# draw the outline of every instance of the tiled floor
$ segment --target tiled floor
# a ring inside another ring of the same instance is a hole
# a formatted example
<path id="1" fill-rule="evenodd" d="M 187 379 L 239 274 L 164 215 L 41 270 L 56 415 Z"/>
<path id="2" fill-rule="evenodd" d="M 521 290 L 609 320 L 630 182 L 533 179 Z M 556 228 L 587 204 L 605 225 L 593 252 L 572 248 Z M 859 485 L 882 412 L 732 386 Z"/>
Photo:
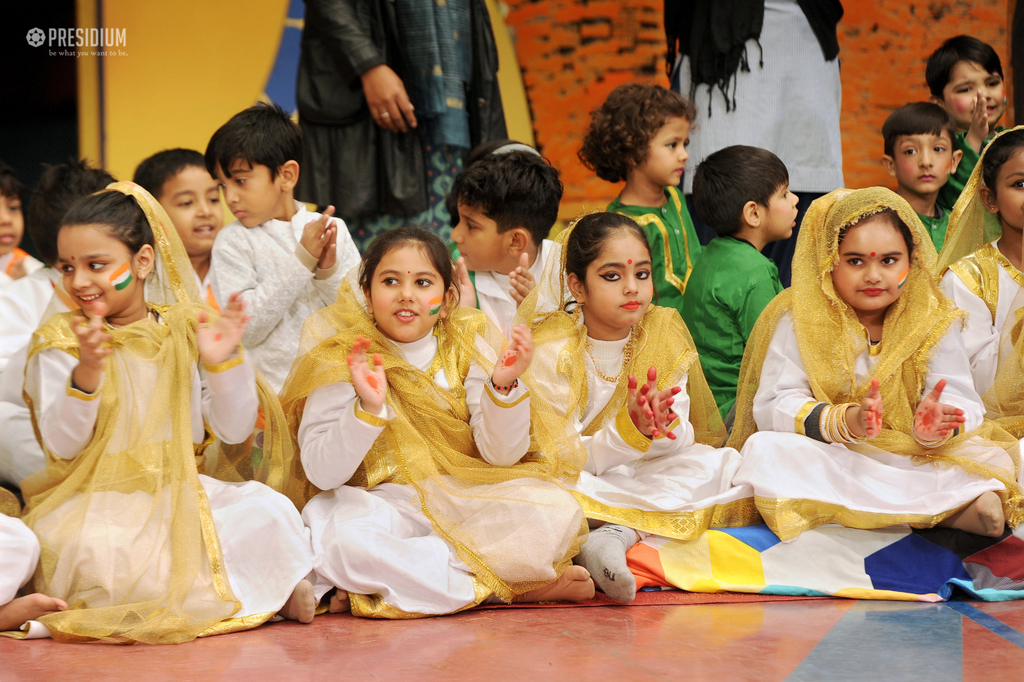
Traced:
<path id="1" fill-rule="evenodd" d="M 415 621 L 368 621 L 346 616 L 321 616 L 308 626 L 286 622 L 267 625 L 255 630 L 166 647 L 58 644 L 51 641 L 0 640 L 0 680 L 76 679 L 203 680 L 261 680 L 285 677 L 302 680 L 548 680 L 831 680 L 1024 680 L 1024 602 L 922 604 L 821 599 L 813 601 L 672 606 L 489 610 Z"/>

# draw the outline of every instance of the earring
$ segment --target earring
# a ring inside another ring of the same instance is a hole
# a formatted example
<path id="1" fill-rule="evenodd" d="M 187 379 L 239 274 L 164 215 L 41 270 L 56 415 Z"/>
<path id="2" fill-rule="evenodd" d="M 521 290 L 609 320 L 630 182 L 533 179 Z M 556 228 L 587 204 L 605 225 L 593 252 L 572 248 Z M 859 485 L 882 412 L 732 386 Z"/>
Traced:
<path id="1" fill-rule="evenodd" d="M 577 303 L 573 310 L 572 317 L 572 321 L 574 325 L 579 325 L 582 313 L 583 303 Z"/>

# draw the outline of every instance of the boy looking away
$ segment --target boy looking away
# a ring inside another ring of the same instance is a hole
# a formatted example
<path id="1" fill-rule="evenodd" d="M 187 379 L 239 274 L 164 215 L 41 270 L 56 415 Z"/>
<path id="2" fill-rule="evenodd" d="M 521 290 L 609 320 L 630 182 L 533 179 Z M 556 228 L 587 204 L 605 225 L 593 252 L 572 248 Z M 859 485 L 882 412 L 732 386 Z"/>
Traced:
<path id="1" fill-rule="evenodd" d="M 1006 109 L 1005 83 L 999 56 L 991 46 L 971 36 L 961 35 L 947 40 L 928 58 L 925 75 L 931 95 L 930 101 L 940 105 L 949 112 L 959 130 L 954 140 L 955 148 L 963 152 L 961 161 L 947 184 L 940 192 L 938 202 L 947 211 L 952 208 L 979 160 L 981 153 L 993 135 L 1001 130 L 995 126 Z"/>
<path id="2" fill-rule="evenodd" d="M 450 234 L 461 255 L 456 265 L 462 291 L 461 305 L 472 307 L 474 287 L 469 280 L 469 271 L 474 272 L 476 305 L 495 322 L 507 339 L 517 307 L 540 279 L 546 258 L 554 246 L 546 237 L 557 219 L 563 187 L 556 170 L 535 151 L 518 150 L 505 153 L 492 153 L 469 165 L 456 176 L 450 194 L 457 202 L 459 221 Z"/>
<path id="3" fill-rule="evenodd" d="M 219 181 L 228 208 L 237 219 L 223 228 L 214 243 L 211 262 L 213 292 L 217 300 L 226 300 L 233 292 L 241 292 L 250 320 L 242 341 L 259 370 L 279 393 L 297 354 L 302 323 L 312 313 L 333 302 L 344 274 L 361 260 L 343 221 L 332 217 L 334 208 L 329 205 L 323 214 L 311 212 L 292 195 L 299 176 L 302 144 L 300 129 L 280 107 L 261 103 L 240 112 L 214 133 L 205 152 L 206 170 Z"/>
<path id="4" fill-rule="evenodd" d="M 726 425 L 731 428 L 740 367 L 747 340 L 758 317 L 770 301 L 783 290 L 775 263 L 760 252 L 767 244 L 790 237 L 795 226 L 798 197 L 790 191 L 788 169 L 774 153 L 759 148 L 736 145 L 720 150 L 707 157 L 697 169 L 693 183 L 693 199 L 696 212 L 718 235 L 705 247 L 700 260 L 695 267 L 683 299 L 683 317 L 697 347 L 704 373 Z"/>
<path id="5" fill-rule="evenodd" d="M 614 89 L 603 104 L 591 113 L 592 120 L 578 154 L 581 161 L 602 179 L 611 182 L 625 181 L 625 186 L 617 198 L 608 205 L 607 211 L 629 216 L 647 233 L 652 255 L 652 276 L 658 305 L 675 308 L 682 313 L 682 298 L 694 266 L 700 258 L 702 249 L 684 200 L 678 188 L 689 155 L 686 150 L 691 124 L 697 114 L 693 105 L 679 94 L 658 85 L 646 84 L 627 84 Z"/>
<path id="6" fill-rule="evenodd" d="M 956 169 L 963 155 L 962 150 L 953 148 L 956 135 L 955 123 L 946 110 L 935 103 L 910 103 L 894 111 L 886 120 L 882 128 L 884 143 L 883 166 L 897 182 L 896 193 L 905 199 L 917 213 L 928 230 L 937 252 L 941 251 L 949 221 L 949 211 L 936 202 L 940 192 Z"/>
<path id="7" fill-rule="evenodd" d="M 207 171 L 203 155 L 194 150 L 177 148 L 158 152 L 140 163 L 135 172 L 133 180 L 153 195 L 167 212 L 181 238 L 197 278 L 203 300 L 215 310 L 220 309 L 210 287 L 210 270 L 212 247 L 223 223 L 219 184 Z"/>

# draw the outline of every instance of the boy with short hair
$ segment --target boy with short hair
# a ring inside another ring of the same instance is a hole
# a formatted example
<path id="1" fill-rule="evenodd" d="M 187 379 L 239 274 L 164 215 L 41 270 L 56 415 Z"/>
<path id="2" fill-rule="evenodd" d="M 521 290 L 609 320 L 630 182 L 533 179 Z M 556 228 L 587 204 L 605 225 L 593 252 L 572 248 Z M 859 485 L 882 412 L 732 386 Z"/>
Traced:
<path id="1" fill-rule="evenodd" d="M 563 187 L 556 170 L 536 152 L 521 149 L 484 156 L 457 174 L 450 193 L 457 203 L 459 220 L 450 234 L 461 255 L 456 267 L 462 290 L 461 304 L 472 308 L 474 287 L 469 280 L 469 271 L 474 272 L 476 303 L 508 338 L 517 307 L 540 279 L 546 258 L 555 245 L 546 238 L 557 218 Z"/>
<path id="2" fill-rule="evenodd" d="M 946 40 L 927 60 L 925 76 L 931 95 L 930 101 L 941 106 L 949 112 L 959 130 L 954 140 L 955 147 L 962 152 L 963 157 L 944 188 L 940 191 L 938 201 L 945 210 L 952 209 L 978 161 L 981 153 L 994 134 L 1003 129 L 995 126 L 1006 109 L 1005 83 L 999 56 L 991 46 L 971 36 L 961 35 Z"/>
<path id="3" fill-rule="evenodd" d="M 24 218 L 22 210 L 24 186 L 19 180 L 10 166 L 0 160 L 0 289 L 40 268 L 43 264 L 18 247 L 24 235 Z"/>
<path id="4" fill-rule="evenodd" d="M 54 267 L 57 260 L 57 236 L 62 218 L 76 201 L 104 188 L 115 180 L 103 169 L 91 168 L 84 160 L 46 167 L 31 197 L 26 217 L 26 227 L 38 251 L 49 267 L 37 270 L 0 291 L 0 385 L 0 434 L 0 482 L 19 486 L 22 480 L 45 467 L 45 456 L 35 436 L 29 410 L 23 399 L 23 388 L 28 349 L 32 334 L 49 316 L 78 307 L 63 289 L 62 274 Z"/>
<path id="5" fill-rule="evenodd" d="M 233 292 L 241 292 L 251 319 L 242 340 L 253 361 L 277 392 L 281 390 L 296 356 L 303 322 L 309 315 L 334 301 L 344 274 L 361 260 L 343 221 L 332 217 L 334 208 L 329 205 L 323 214 L 308 211 L 305 205 L 294 200 L 293 191 L 299 176 L 302 144 L 300 129 L 279 106 L 260 103 L 235 115 L 212 136 L 205 154 L 206 169 L 221 183 L 225 199 L 236 220 L 223 228 L 217 237 L 212 250 L 212 289 L 217 300 L 226 300 Z"/>
<path id="6" fill-rule="evenodd" d="M 937 252 L 941 250 L 949 222 L 949 209 L 943 208 L 937 201 L 940 192 L 956 169 L 963 155 L 962 150 L 953 148 L 957 134 L 954 121 L 945 109 L 934 103 L 919 102 L 908 104 L 895 110 L 886 120 L 882 128 L 884 143 L 883 166 L 897 182 L 896 193 L 905 199 L 917 213 L 928 230 Z"/>
<path id="7" fill-rule="evenodd" d="M 207 171 L 204 156 L 195 150 L 179 148 L 161 151 L 142 161 L 136 169 L 133 180 L 153 195 L 167 212 L 183 243 L 200 286 L 201 297 L 212 309 L 221 310 L 210 288 L 211 253 L 216 236 L 223 226 L 223 220 L 219 184 Z"/>
<path id="8" fill-rule="evenodd" d="M 775 263 L 760 252 L 768 243 L 789 238 L 796 223 L 798 197 L 790 191 L 788 169 L 776 155 L 763 149 L 735 144 L 720 150 L 707 157 L 697 169 L 693 183 L 693 197 L 696 213 L 719 235 L 706 246 L 691 276 L 683 301 L 683 317 L 697 347 L 704 373 L 727 426 L 731 428 L 740 367 L 747 340 L 761 312 L 774 297 L 783 290 Z"/>

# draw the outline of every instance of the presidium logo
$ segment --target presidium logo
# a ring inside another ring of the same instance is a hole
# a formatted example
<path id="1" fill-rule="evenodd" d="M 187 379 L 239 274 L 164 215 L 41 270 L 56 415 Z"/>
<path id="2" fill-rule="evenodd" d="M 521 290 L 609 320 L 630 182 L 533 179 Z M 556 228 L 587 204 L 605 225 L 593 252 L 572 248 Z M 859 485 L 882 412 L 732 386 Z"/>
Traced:
<path id="1" fill-rule="evenodd" d="M 125 56 L 128 52 L 112 48 L 126 47 L 126 28 L 50 28 L 46 31 L 36 26 L 27 32 L 26 39 L 29 45 L 36 48 L 46 45 L 50 48 L 91 48 L 86 50 L 68 49 L 57 51 L 49 49 L 50 56 Z"/>

